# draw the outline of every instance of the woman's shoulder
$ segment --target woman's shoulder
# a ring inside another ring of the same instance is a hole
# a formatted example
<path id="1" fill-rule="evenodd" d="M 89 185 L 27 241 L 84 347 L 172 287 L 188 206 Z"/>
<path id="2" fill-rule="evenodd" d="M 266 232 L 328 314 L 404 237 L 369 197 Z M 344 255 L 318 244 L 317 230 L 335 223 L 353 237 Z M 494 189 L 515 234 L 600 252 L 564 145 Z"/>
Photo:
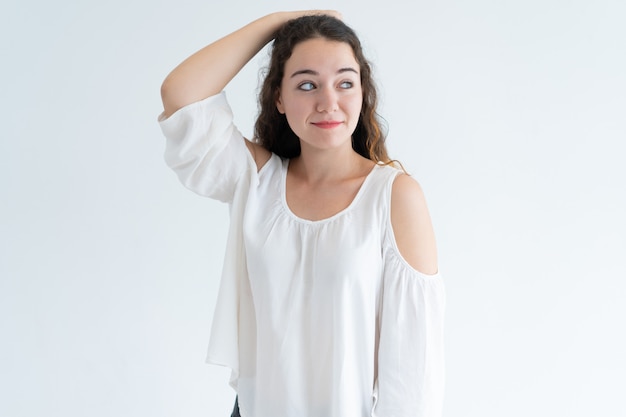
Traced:
<path id="1" fill-rule="evenodd" d="M 423 190 L 419 182 L 409 175 L 404 173 L 400 173 L 394 178 L 391 195 L 391 223 L 396 245 L 402 257 L 415 269 L 426 274 L 434 274 L 438 271 L 435 237 L 428 208 Z"/>

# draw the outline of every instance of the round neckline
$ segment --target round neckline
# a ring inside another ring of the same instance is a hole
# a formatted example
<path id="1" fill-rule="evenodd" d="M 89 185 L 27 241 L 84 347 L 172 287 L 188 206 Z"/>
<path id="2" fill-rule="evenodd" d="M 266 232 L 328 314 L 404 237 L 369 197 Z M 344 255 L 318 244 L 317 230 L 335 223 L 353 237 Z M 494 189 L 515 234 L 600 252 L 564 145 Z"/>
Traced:
<path id="1" fill-rule="evenodd" d="M 281 188 L 280 193 L 282 206 L 289 216 L 299 222 L 309 224 L 323 224 L 332 221 L 348 212 L 357 204 L 368 184 L 373 174 L 382 165 L 374 164 L 374 165 L 361 184 L 356 194 L 350 203 L 344 208 L 331 216 L 317 220 L 306 219 L 295 214 L 291 209 L 287 203 L 286 196 L 286 180 L 290 159 L 284 159 L 282 164 L 281 183 Z"/>

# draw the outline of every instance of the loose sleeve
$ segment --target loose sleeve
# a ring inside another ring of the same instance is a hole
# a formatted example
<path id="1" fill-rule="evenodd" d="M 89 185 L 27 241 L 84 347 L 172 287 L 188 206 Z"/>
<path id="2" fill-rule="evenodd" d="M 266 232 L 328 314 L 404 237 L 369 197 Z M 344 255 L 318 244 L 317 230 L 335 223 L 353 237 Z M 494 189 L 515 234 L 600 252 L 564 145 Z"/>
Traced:
<path id="1" fill-rule="evenodd" d="M 374 389 L 374 402 L 372 417 L 440 417 L 442 413 L 444 384 L 444 357 L 443 332 L 445 301 L 444 286 L 440 274 L 426 275 L 414 270 L 399 254 L 394 244 L 389 244 L 384 254 L 384 267 L 382 299 L 380 308 L 377 377 Z"/>
<path id="2" fill-rule="evenodd" d="M 176 174 L 184 186 L 200 195 L 228 202 L 232 201 L 237 183 L 249 168 L 255 169 L 253 160 L 245 145 L 243 136 L 233 123 L 233 115 L 224 92 L 198 102 L 190 104 L 180 109 L 168 118 L 159 117 L 159 124 L 166 139 L 165 160 L 167 164 Z"/>

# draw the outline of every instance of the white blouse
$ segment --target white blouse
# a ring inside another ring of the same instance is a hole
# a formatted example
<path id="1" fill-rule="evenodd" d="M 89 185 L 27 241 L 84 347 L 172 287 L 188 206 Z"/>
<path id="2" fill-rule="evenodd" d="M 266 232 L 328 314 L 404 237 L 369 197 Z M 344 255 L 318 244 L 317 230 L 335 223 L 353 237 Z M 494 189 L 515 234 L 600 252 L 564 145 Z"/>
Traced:
<path id="1" fill-rule="evenodd" d="M 232 368 L 231 384 L 237 392 L 241 417 L 433 417 L 441 415 L 444 382 L 443 333 L 445 293 L 440 275 L 425 275 L 412 268 L 401 256 L 396 245 L 390 220 L 391 186 L 399 170 L 388 166 L 375 166 L 348 207 L 331 217 L 320 221 L 304 220 L 290 211 L 285 198 L 285 181 L 289 161 L 274 154 L 259 172 L 241 134 L 234 125 L 232 111 L 223 93 L 184 107 L 159 123 L 167 140 L 165 159 L 184 185 L 198 194 L 229 203 L 231 221 L 219 293 L 212 326 L 207 362 Z"/>

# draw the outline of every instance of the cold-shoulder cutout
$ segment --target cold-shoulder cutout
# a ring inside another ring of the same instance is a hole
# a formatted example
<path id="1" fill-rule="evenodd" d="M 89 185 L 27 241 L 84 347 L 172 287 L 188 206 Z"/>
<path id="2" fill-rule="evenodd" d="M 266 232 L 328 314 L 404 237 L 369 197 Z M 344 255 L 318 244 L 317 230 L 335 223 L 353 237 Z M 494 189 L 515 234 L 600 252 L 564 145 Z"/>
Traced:
<path id="1" fill-rule="evenodd" d="M 436 243 L 431 220 L 423 191 L 418 182 L 408 175 L 404 174 L 398 174 L 395 179 L 392 187 L 391 206 L 391 221 L 395 244 L 400 256 L 414 269 L 425 275 L 436 275 L 438 270 Z"/>
<path id="2" fill-rule="evenodd" d="M 272 154 L 264 147 L 245 138 L 245 143 L 253 158 L 256 164 L 257 168 L 258 173 L 269 160 Z"/>

